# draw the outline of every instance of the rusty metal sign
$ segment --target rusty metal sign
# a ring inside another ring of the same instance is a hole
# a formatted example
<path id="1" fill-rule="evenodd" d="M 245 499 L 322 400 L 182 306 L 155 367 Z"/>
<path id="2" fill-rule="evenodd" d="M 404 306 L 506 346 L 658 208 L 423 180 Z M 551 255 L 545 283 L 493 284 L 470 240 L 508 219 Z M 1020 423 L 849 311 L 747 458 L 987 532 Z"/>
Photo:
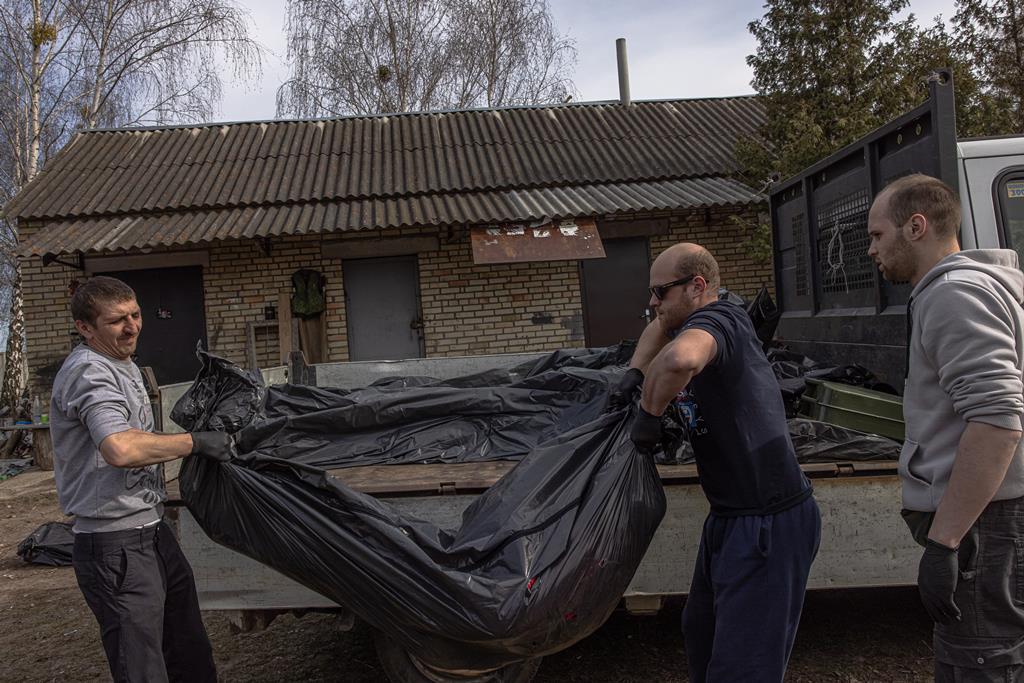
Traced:
<path id="1" fill-rule="evenodd" d="M 514 263 L 605 258 L 605 251 L 594 220 L 589 218 L 550 221 L 539 225 L 505 224 L 472 228 L 470 233 L 474 264 Z"/>

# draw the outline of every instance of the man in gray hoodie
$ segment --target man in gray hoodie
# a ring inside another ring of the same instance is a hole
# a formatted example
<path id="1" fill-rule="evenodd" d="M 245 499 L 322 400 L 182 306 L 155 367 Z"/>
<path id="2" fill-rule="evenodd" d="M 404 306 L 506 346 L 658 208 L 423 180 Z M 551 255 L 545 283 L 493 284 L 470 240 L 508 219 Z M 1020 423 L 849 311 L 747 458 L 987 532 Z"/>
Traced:
<path id="1" fill-rule="evenodd" d="M 953 190 L 939 180 L 919 174 L 901 178 L 885 188 L 876 198 L 868 216 L 869 250 L 887 281 L 908 281 L 914 286 L 908 306 L 908 366 L 904 402 L 906 437 L 899 464 L 905 519 L 924 551 L 919 567 L 918 584 L 922 600 L 934 622 L 935 681 L 1024 681 L 1024 443 L 1021 438 L 1024 409 L 1024 309 L 1024 280 L 1015 251 L 1001 249 L 961 251 L 956 238 L 960 223 L 960 205 Z"/>
<path id="2" fill-rule="evenodd" d="M 161 464 L 193 453 L 228 462 L 235 452 L 231 437 L 224 433 L 154 434 L 151 408 L 139 369 L 132 360 L 142 326 L 142 315 L 133 290 L 120 280 L 98 275 L 77 288 L 70 303 L 75 326 L 86 342 L 70 352 L 53 382 L 51 406 L 51 426 L 57 494 L 63 511 L 74 516 L 73 566 L 79 586 L 100 627 L 102 641 L 114 681 L 186 681 L 193 683 L 217 680 L 212 651 L 200 614 L 193 575 L 171 529 L 161 520 L 166 491 Z"/>

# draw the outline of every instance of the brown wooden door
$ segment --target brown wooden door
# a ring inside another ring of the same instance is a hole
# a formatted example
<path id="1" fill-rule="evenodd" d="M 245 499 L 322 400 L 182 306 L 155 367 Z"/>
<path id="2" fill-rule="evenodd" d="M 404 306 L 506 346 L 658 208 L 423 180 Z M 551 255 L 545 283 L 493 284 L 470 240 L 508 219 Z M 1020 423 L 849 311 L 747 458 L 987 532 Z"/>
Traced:
<path id="1" fill-rule="evenodd" d="M 625 339 L 637 339 L 647 324 L 646 314 L 649 295 L 647 290 L 649 270 L 649 246 L 647 237 L 607 240 L 603 241 L 606 257 L 602 259 L 590 259 L 581 261 L 583 292 L 584 326 L 587 346 L 604 346 L 614 344 Z"/>

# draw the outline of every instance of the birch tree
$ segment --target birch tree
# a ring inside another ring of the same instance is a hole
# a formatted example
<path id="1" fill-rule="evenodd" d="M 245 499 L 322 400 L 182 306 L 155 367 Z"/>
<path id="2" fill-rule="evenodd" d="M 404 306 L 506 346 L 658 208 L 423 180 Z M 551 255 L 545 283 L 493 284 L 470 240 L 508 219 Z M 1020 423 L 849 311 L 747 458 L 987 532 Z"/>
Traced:
<path id="1" fill-rule="evenodd" d="M 290 79 L 278 90 L 278 116 L 312 117 L 543 103 L 563 101 L 574 92 L 570 75 L 576 60 L 575 42 L 557 31 L 546 0 L 289 0 L 287 14 L 288 57 L 291 63 Z"/>
<path id="2" fill-rule="evenodd" d="M 78 129 L 146 123 L 197 122 L 208 119 L 219 101 L 221 84 L 218 71 L 225 62 L 239 78 L 260 72 L 260 48 L 249 36 L 250 21 L 247 13 L 231 0 L 5 0 L 0 6 L 0 200 L 5 202 L 36 175 L 42 163 Z M 22 377 L 24 334 L 19 268 L 13 252 L 18 240 L 13 225 L 8 221 L 2 224 L 0 270 L 10 281 L 10 307 L 6 365 L 0 393 L 0 406 L 14 407 L 25 389 Z"/>
<path id="3" fill-rule="evenodd" d="M 45 153 L 60 135 L 58 131 L 66 120 L 67 109 L 63 97 L 76 89 L 70 77 L 60 83 L 50 75 L 60 72 L 69 75 L 76 73 L 80 65 L 71 42 L 77 27 L 64 5 L 54 0 L 12 0 L 0 8 L 0 73 L 3 100 L 0 106 L 0 131 L 3 135 L 4 148 L 1 191 L 5 202 L 35 175 Z M 0 268 L 10 304 L 5 368 L 0 388 L 0 405 L 15 413 L 24 390 L 24 331 L 20 269 L 13 254 L 17 243 L 17 236 L 12 222 L 3 221 L 3 257 Z"/>

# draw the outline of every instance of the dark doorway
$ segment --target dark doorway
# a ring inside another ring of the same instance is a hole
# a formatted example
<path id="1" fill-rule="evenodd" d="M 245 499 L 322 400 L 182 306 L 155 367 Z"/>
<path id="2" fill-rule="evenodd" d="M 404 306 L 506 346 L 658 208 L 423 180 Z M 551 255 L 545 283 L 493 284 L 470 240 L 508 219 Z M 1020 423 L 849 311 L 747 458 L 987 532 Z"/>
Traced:
<path id="1" fill-rule="evenodd" d="M 122 280 L 134 289 L 142 312 L 143 326 L 137 346 L 136 363 L 140 366 L 152 366 L 158 384 L 163 385 L 193 380 L 200 367 L 195 355 L 196 342 L 201 341 L 205 349 L 207 344 L 202 274 L 202 266 L 186 267 L 160 268 L 101 273 Z"/>
<path id="2" fill-rule="evenodd" d="M 603 241 L 606 258 L 583 260 L 582 267 L 584 323 L 587 346 L 604 346 L 617 343 L 625 339 L 637 339 L 647 325 L 646 310 L 650 295 L 647 290 L 650 261 L 648 240 L 644 237 L 607 240 Z"/>
<path id="3" fill-rule="evenodd" d="M 423 357 L 422 322 L 419 311 L 418 278 L 417 260 L 415 256 L 344 260 L 343 269 L 348 335 L 349 359 L 353 361 L 376 360 L 394 360 Z"/>

